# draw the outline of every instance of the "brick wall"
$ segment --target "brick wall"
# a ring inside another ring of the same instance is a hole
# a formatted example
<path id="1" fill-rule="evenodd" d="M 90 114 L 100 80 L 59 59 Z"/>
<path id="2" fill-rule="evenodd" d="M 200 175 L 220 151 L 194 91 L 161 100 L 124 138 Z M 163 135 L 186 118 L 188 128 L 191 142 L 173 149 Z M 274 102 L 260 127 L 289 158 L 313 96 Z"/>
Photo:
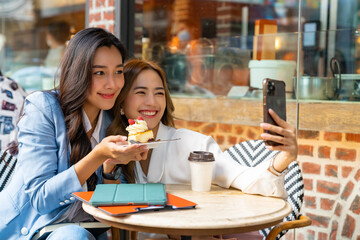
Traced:
<path id="1" fill-rule="evenodd" d="M 313 222 L 312 226 L 293 231 L 287 234 L 285 239 L 292 239 L 292 235 L 296 234 L 296 240 L 309 239 L 360 239 L 360 228 L 356 228 L 356 224 L 360 222 L 360 186 L 359 182 L 360 176 L 360 134 L 338 133 L 315 131 L 299 131 L 299 155 L 298 160 L 302 169 L 305 186 L 305 197 L 302 212 L 312 218 Z M 176 120 L 176 126 L 191 129 L 212 136 L 224 150 L 241 141 L 253 139 L 260 139 L 260 135 L 262 130 L 258 127 L 235 125 L 216 123 L 188 122 L 180 120 Z M 90 0 L 89 22 L 89 26 L 93 26 L 102 27 L 112 32 L 114 29 L 114 0 Z M 138 20 L 142 17 L 140 15 L 135 18 Z M 137 4 L 142 1 L 136 0 Z M 140 52 L 139 48 L 136 52 Z"/>
<path id="2" fill-rule="evenodd" d="M 298 160 L 303 173 L 305 188 L 305 192 L 304 203 L 302 207 L 302 212 L 313 220 L 312 226 L 296 230 L 296 239 L 329 239 L 333 240 L 338 239 L 360 239 L 360 228 L 356 228 L 356 223 L 360 223 L 360 185 L 359 181 L 360 177 L 360 134 L 339 133 L 312 131 L 299 131 L 298 143 L 299 145 L 299 155 Z M 186 128 L 212 136 L 224 150 L 241 141 L 253 139 L 261 139 L 260 135 L 262 131 L 260 127 L 245 126 L 216 123 L 190 122 L 176 120 L 176 127 Z M 286 235 L 285 239 L 292 239 L 293 231 Z"/>
<path id="3" fill-rule="evenodd" d="M 115 20 L 114 12 L 115 8 L 114 7 L 114 1 L 116 0 L 89 0 L 89 27 L 98 27 L 106 29 L 111 32 L 113 33 L 114 31 L 114 18 Z"/>
<path id="4" fill-rule="evenodd" d="M 217 10 L 217 38 L 219 38 L 221 44 L 227 44 L 228 38 L 229 37 L 234 35 L 234 29 L 238 28 L 235 32 L 239 32 L 239 31 L 241 24 L 241 20 L 242 14 L 241 9 L 241 4 L 237 3 L 227 2 L 223 2 L 219 1 L 218 3 Z"/>

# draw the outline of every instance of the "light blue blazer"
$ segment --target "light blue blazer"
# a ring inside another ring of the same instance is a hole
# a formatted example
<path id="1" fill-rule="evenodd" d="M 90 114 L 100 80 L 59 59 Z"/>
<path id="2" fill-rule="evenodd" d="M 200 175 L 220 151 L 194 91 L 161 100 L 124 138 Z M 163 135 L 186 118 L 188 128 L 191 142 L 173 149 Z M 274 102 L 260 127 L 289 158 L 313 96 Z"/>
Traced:
<path id="1" fill-rule="evenodd" d="M 63 114 L 58 100 L 55 93 L 45 92 L 36 92 L 26 97 L 24 108 L 24 114 L 18 124 L 19 130 L 19 150 L 18 161 L 13 178 L 10 183 L 0 194 L 0 239 L 30 239 L 40 229 L 45 226 L 50 224 L 63 214 L 66 210 L 75 200 L 70 194 L 73 192 L 83 191 L 73 166 L 69 167 L 70 147 L 67 137 Z M 106 129 L 112 119 L 109 113 L 104 110 L 102 125 L 100 133 L 100 139 L 104 138 L 106 134 Z M 98 176 L 98 183 L 102 183 L 102 179 L 99 168 L 96 172 Z"/>

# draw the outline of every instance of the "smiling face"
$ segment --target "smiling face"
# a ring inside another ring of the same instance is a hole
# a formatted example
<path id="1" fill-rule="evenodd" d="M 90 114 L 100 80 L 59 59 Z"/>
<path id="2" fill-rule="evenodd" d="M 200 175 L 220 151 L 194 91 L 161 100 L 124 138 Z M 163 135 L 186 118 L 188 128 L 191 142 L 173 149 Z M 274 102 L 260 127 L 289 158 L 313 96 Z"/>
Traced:
<path id="1" fill-rule="evenodd" d="M 165 111 L 166 105 L 165 93 L 164 86 L 160 77 L 158 73 L 153 70 L 148 69 L 143 71 L 138 75 L 130 89 L 130 90 L 123 103 L 122 107 L 125 114 L 128 119 L 135 119 L 140 116 L 147 122 L 149 130 L 153 130 L 155 137 L 157 132 L 161 119 Z"/>
<path id="2" fill-rule="evenodd" d="M 97 49 L 94 55 L 93 62 L 92 70 L 91 89 L 89 89 L 89 94 L 87 99 L 83 107 L 90 121 L 94 120 L 98 114 L 100 110 L 107 110 L 111 109 L 114 105 L 115 101 L 121 90 L 124 85 L 123 64 L 121 55 L 118 49 L 114 46 L 108 47 L 104 46 Z"/>

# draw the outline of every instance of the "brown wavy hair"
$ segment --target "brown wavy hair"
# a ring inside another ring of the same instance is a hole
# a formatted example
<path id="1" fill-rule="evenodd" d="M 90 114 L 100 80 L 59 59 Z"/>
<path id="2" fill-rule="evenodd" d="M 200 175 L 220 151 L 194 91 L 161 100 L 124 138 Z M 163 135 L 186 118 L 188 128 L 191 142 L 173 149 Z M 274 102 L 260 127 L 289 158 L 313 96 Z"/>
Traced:
<path id="1" fill-rule="evenodd" d="M 97 49 L 104 46 L 108 47 L 115 46 L 119 51 L 124 63 L 127 56 L 126 50 L 122 43 L 112 34 L 101 28 L 88 28 L 78 32 L 70 41 L 66 49 L 63 57 L 60 63 L 60 68 L 59 87 L 58 92 L 60 104 L 64 115 L 67 132 L 71 148 L 70 161 L 70 166 L 73 165 L 88 154 L 92 150 L 90 141 L 86 133 L 82 120 L 82 108 L 89 94 L 92 81 L 92 68 L 94 55 Z M 97 182 L 97 177 L 94 172 L 87 182 L 89 190 L 93 190 Z"/>
<path id="2" fill-rule="evenodd" d="M 156 72 L 160 77 L 162 81 L 164 88 L 165 93 L 166 107 L 163 115 L 161 121 L 164 125 L 173 127 L 175 126 L 173 113 L 175 109 L 174 105 L 171 98 L 169 90 L 167 86 L 165 74 L 161 67 L 160 67 L 154 62 L 148 60 L 138 59 L 132 59 L 125 63 L 124 68 L 124 73 L 125 83 L 116 101 L 113 111 L 114 119 L 108 129 L 108 135 L 128 135 L 126 128 L 128 125 L 128 120 L 126 116 L 120 114 L 122 106 L 134 83 L 140 73 L 145 70 L 152 70 Z M 135 162 L 131 162 L 123 167 L 123 172 L 128 182 L 133 183 L 135 182 L 135 178 L 134 173 Z"/>

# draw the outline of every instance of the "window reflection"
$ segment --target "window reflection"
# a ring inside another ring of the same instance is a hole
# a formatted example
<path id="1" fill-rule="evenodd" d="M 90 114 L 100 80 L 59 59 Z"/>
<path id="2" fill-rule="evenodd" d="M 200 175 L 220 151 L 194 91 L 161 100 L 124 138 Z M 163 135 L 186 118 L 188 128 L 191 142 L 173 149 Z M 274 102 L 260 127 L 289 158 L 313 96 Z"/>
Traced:
<path id="1" fill-rule="evenodd" d="M 136 2 L 136 13 L 135 40 L 137 44 L 134 56 L 150 59 L 159 62 L 166 71 L 172 95 L 187 95 L 207 97 L 221 96 L 240 97 L 261 97 L 261 89 L 260 74 L 253 72 L 250 66 L 259 65 L 269 68 L 276 66 L 275 71 L 288 71 L 285 79 L 280 75 L 272 75 L 265 71 L 266 76 L 280 79 L 285 81 L 287 85 L 288 98 L 296 98 L 296 75 L 300 76 L 299 81 L 313 77 L 332 78 L 332 85 L 336 78 L 329 68 L 331 58 L 335 57 L 341 62 L 341 74 L 346 78 L 358 79 L 360 68 L 357 63 L 359 49 L 358 38 L 359 7 L 357 1 L 352 0 L 338 1 L 334 7 L 335 2 L 323 1 L 302 1 L 302 5 L 297 1 L 288 0 L 282 1 L 217 1 L 213 0 L 193 1 L 169 0 L 145 0 Z M 276 32 L 270 30 L 256 34 L 256 24 L 257 20 L 276 20 Z M 341 89 L 334 96 L 326 99 L 330 100 L 359 100 L 355 95 L 341 97 Z M 253 54 L 259 46 L 272 53 L 259 58 Z M 292 69 L 299 59 L 299 68 L 294 71 Z M 302 17 L 298 15 L 300 6 Z M 344 12 L 348 13 L 343 19 Z M 324 84 L 320 88 L 327 88 Z M 300 28 L 301 35 L 297 34 Z M 318 100 L 324 97 L 318 96 Z"/>
<path id="2" fill-rule="evenodd" d="M 85 27 L 85 0 L 54 0 L 50 1 L 44 0 L 4 0 L 0 2 L 0 14 L 2 17 L 0 21 L 0 67 L 3 74 L 12 78 L 25 88 L 29 92 L 42 89 L 49 89 L 54 87 L 54 75 L 63 52 L 65 44 L 69 40 L 70 36 Z"/>
<path id="3" fill-rule="evenodd" d="M 296 60 L 297 36 L 293 33 L 290 41 L 283 41 L 289 36 L 282 36 L 281 33 L 296 32 L 298 23 L 297 8 L 297 3 L 284 5 L 280 3 L 272 4 L 267 4 L 263 1 L 208 1 L 148 0 L 137 4 L 136 21 L 135 31 L 143 29 L 140 34 L 140 30 L 135 36 L 142 36 L 142 45 L 134 49 L 143 49 L 135 53 L 135 56 L 150 59 L 159 63 L 166 71 L 170 89 L 173 95 L 181 94 L 210 97 L 219 95 L 226 96 L 235 87 L 243 87 L 249 89 L 250 85 L 250 76 L 249 63 L 252 59 L 253 38 L 256 19 L 277 19 L 277 31 L 280 35 L 276 37 L 278 43 L 272 47 L 277 54 L 274 59 Z"/>

